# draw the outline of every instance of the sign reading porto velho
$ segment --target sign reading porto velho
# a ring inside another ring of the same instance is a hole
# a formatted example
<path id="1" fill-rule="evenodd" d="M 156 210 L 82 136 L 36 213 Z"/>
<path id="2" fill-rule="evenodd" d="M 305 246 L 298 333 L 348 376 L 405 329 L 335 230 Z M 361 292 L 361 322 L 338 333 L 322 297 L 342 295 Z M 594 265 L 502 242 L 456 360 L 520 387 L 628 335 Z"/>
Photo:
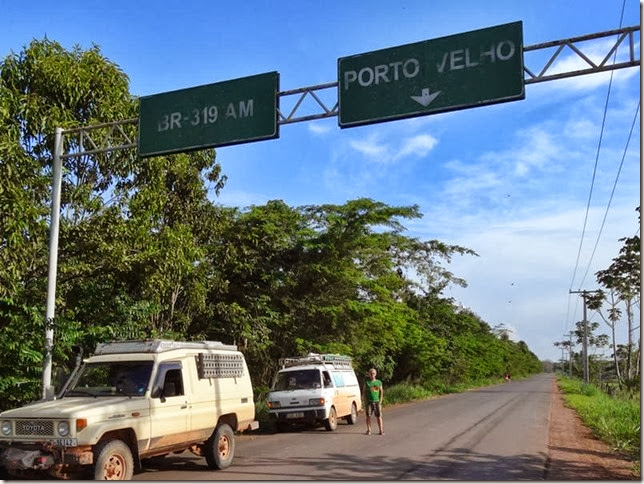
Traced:
<path id="1" fill-rule="evenodd" d="M 153 95 L 140 98 L 139 115 L 139 135 L 138 148 L 140 157 L 146 157 L 275 138 L 279 136 L 277 117 L 279 95 L 279 75 L 276 71 L 268 73 Z"/>
<path id="2" fill-rule="evenodd" d="M 361 54 L 338 59 L 338 80 L 339 124 L 341 128 L 479 106 L 525 98 L 523 56 L 522 21 Z"/>

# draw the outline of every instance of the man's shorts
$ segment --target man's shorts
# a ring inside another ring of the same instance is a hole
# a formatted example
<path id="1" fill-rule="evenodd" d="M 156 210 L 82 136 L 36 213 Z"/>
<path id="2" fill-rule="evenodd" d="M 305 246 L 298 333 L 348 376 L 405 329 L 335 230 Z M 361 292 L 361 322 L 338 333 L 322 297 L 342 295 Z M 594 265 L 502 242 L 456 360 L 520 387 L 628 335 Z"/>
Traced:
<path id="1" fill-rule="evenodd" d="M 380 403 L 378 402 L 368 402 L 365 411 L 367 416 L 371 416 L 372 412 L 374 414 L 377 419 L 381 416 L 381 412 Z"/>

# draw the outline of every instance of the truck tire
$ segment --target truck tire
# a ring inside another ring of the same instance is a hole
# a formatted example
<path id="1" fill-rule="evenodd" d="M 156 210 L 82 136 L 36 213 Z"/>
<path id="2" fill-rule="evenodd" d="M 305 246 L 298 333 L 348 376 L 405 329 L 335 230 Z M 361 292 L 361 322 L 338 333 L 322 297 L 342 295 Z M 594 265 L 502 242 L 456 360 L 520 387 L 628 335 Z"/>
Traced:
<path id="1" fill-rule="evenodd" d="M 357 407 L 355 403 L 352 403 L 350 415 L 346 417 L 347 424 L 354 425 L 357 423 L 358 418 L 357 411 Z"/>
<path id="2" fill-rule="evenodd" d="M 324 421 L 324 425 L 327 431 L 332 431 L 336 430 L 338 424 L 337 419 L 337 413 L 334 407 L 331 407 L 328 418 Z"/>
<path id="3" fill-rule="evenodd" d="M 100 444 L 95 448 L 94 455 L 95 459 L 94 466 L 94 480 L 132 480 L 134 468 L 133 457 L 131 451 L 127 444 L 120 440 L 110 440 Z"/>
<path id="4" fill-rule="evenodd" d="M 220 424 L 215 430 L 212 436 L 206 441 L 204 451 L 206 460 L 209 468 L 217 470 L 225 469 L 230 466 L 233 460 L 235 448 L 235 441 L 234 434 L 231 428 L 228 424 Z"/>

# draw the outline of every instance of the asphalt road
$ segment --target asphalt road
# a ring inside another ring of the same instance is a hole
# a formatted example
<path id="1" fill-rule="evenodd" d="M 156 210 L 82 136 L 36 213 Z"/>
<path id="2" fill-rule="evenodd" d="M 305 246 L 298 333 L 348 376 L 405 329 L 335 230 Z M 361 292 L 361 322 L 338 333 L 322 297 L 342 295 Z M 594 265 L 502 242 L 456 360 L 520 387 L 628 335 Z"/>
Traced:
<path id="1" fill-rule="evenodd" d="M 150 467 L 134 476 L 134 480 L 398 480 L 543 480 L 545 473 L 547 450 L 552 374 L 540 374 L 525 380 L 511 382 L 419 402 L 387 407 L 383 411 L 385 435 L 365 435 L 364 413 L 360 413 L 358 424 L 352 426 L 341 421 L 336 431 L 329 432 L 321 428 L 266 435 L 243 435 L 238 437 L 234 463 L 227 470 L 209 471 L 204 460 L 188 452 L 169 456 L 155 468 Z"/>

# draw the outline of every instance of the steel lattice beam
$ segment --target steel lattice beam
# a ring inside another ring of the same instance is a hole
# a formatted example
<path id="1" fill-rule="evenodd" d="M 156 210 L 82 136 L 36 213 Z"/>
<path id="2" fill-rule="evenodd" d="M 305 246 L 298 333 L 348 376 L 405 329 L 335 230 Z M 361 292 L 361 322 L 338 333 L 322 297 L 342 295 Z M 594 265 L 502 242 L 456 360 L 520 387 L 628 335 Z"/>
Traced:
<path id="1" fill-rule="evenodd" d="M 635 36 L 641 31 L 639 25 L 619 29 L 538 44 L 523 47 L 524 57 L 524 81 L 526 85 L 577 76 L 639 66 L 640 62 Z M 137 148 L 137 118 L 71 129 L 63 131 L 66 146 L 71 148 L 61 158 L 69 158 L 133 148 Z M 337 116 L 339 111 L 337 96 L 338 81 L 279 92 L 280 106 L 284 100 L 295 100 L 290 110 L 278 110 L 278 124 L 283 125 Z M 572 53 L 584 62 L 586 67 L 580 69 L 557 72 L 557 60 L 561 60 L 563 52 Z M 553 48 L 554 51 L 540 69 L 526 65 L 525 53 L 529 52 L 546 51 Z M 609 39 L 611 37 L 616 37 L 600 62 L 594 62 L 589 51 L 599 46 L 599 40 Z M 320 92 L 336 92 L 334 101 L 323 101 Z M 610 63 L 611 58 L 617 59 L 616 54 L 625 52 L 627 46 L 628 58 Z M 311 104 L 315 109 L 312 113 L 297 115 Z M 304 104 L 309 99 L 313 99 L 312 103 Z"/>

